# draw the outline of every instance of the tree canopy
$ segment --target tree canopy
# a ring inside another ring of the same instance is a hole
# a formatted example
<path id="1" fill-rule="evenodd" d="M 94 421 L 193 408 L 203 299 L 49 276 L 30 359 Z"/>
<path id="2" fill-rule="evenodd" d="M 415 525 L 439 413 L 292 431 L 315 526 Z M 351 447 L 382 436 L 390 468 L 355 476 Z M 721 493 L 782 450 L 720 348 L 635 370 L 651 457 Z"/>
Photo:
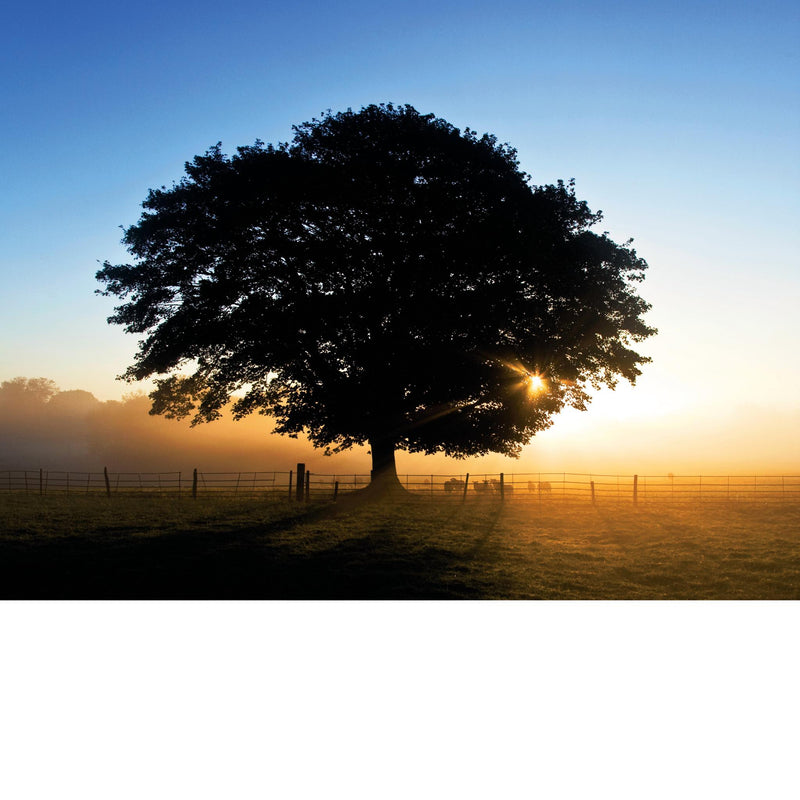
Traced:
<path id="1" fill-rule="evenodd" d="M 614 386 L 620 377 L 634 382 L 646 359 L 631 347 L 656 332 L 641 319 L 649 307 L 634 291 L 647 266 L 631 246 L 590 230 L 602 217 L 576 198 L 573 182 L 536 186 L 520 168 L 515 148 L 412 108 L 387 104 L 323 116 L 295 127 L 292 142 L 272 145 L 258 141 L 225 156 L 219 144 L 186 164 L 186 175 L 176 185 L 149 191 L 139 222 L 125 230 L 123 242 L 135 260 L 129 264 L 104 263 L 97 275 L 105 293 L 125 300 L 108 320 L 142 337 L 137 357 L 123 377 L 134 381 L 157 375 L 153 412 L 209 422 L 232 400 L 235 416 L 258 412 L 274 417 L 279 434 L 306 433 L 314 444 L 334 451 L 369 442 L 375 470 L 393 472 L 395 449 L 463 457 L 494 452 L 513 456 L 566 405 L 584 409 L 590 387 Z"/>

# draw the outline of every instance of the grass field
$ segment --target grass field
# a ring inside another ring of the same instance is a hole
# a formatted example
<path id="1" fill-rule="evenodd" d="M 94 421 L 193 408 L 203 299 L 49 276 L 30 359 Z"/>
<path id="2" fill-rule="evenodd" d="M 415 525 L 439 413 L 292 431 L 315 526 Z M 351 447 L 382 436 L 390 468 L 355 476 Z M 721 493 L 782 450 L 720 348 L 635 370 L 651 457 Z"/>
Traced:
<path id="1" fill-rule="evenodd" d="M 800 505 L 793 503 L 755 503 L 602 505 L 517 499 L 501 504 L 497 498 L 416 500 L 392 506 L 309 505 L 244 498 L 190 500 L 164 497 L 31 496 L 11 493 L 0 497 L 0 596 L 5 598 L 304 599 L 800 599 Z"/>

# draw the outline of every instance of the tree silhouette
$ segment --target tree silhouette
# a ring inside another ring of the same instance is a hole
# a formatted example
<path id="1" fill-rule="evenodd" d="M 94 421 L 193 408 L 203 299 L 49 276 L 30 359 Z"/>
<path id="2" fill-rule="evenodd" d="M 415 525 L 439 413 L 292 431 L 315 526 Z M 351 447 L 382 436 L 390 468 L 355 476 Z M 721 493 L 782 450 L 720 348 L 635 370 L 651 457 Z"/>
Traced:
<path id="1" fill-rule="evenodd" d="M 493 452 L 514 455 L 566 405 L 585 408 L 588 387 L 614 386 L 620 376 L 633 382 L 646 359 L 629 346 L 656 332 L 641 319 L 649 307 L 633 290 L 647 266 L 631 247 L 589 230 L 602 218 L 575 197 L 573 182 L 536 186 L 520 168 L 514 148 L 405 106 L 386 104 L 324 116 L 295 127 L 293 142 L 272 146 L 258 141 L 226 157 L 219 144 L 186 164 L 186 176 L 176 185 L 149 191 L 139 223 L 125 230 L 124 241 L 135 263 L 103 266 L 96 276 L 106 287 L 98 292 L 127 299 L 108 320 L 145 337 L 125 379 L 136 380 L 157 375 L 152 412 L 178 417 L 194 414 L 194 422 L 214 420 L 232 398 L 236 417 L 256 411 L 276 417 L 276 431 L 293 436 L 304 430 L 314 444 L 331 452 L 368 442 L 372 452 L 374 485 L 396 485 L 395 449 L 462 457 Z M 189 376 L 173 373 L 189 365 Z"/>
<path id="2" fill-rule="evenodd" d="M 17 377 L 0 383 L 0 411 L 4 411 L 14 406 L 25 407 L 33 412 L 37 411 L 60 391 L 54 381 L 43 377 L 35 378 Z"/>

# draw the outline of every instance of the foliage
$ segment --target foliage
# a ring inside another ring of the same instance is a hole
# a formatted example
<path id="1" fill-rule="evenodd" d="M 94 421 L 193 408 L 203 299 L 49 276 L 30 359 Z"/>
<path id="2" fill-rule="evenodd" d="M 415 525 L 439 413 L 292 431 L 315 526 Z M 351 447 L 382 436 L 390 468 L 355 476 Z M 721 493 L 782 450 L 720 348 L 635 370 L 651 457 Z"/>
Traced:
<path id="1" fill-rule="evenodd" d="M 585 408 L 588 387 L 613 386 L 620 377 L 633 382 L 647 360 L 630 347 L 655 332 L 641 320 L 649 306 L 632 290 L 647 266 L 631 247 L 589 230 L 602 218 L 576 197 L 573 182 L 536 187 L 520 169 L 515 149 L 407 106 L 373 105 L 356 112 L 331 113 L 295 127 L 291 144 L 242 146 L 229 158 L 218 145 L 186 164 L 186 176 L 176 185 L 149 191 L 139 223 L 125 230 L 124 242 L 135 260 L 132 264 L 105 265 L 97 274 L 105 293 L 125 300 L 108 320 L 143 338 L 138 355 L 124 377 L 134 381 L 158 374 L 153 411 L 178 417 L 194 414 L 194 422 L 214 420 L 234 395 L 237 417 L 256 411 L 276 417 L 278 432 L 294 435 L 305 430 L 314 444 L 336 451 L 364 441 L 391 454 L 395 448 L 461 457 L 495 452 L 514 455 L 566 405 Z M 529 376 L 542 376 L 542 389 L 533 392 Z M 191 367 L 190 377 L 169 373 Z"/>
<path id="2" fill-rule="evenodd" d="M 5 410 L 13 407 L 24 406 L 29 408 L 33 406 L 40 406 L 51 400 L 59 391 L 55 382 L 44 377 L 35 378 L 18 377 L 0 383 L 0 409 Z"/>

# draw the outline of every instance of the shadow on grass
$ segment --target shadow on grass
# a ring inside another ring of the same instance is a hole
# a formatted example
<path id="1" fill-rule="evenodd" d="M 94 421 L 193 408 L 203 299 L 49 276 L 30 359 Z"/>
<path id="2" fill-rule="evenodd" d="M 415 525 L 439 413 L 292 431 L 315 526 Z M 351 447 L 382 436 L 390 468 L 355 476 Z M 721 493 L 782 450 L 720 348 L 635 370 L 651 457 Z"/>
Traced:
<path id="1" fill-rule="evenodd" d="M 491 498 L 472 498 L 472 502 L 417 500 L 413 502 L 321 505 L 220 500 L 181 503 L 149 498 L 115 499 L 114 503 L 97 502 L 97 498 L 0 498 L 0 597 L 8 599 L 547 599 L 800 599 L 800 506 L 655 507 L 644 509 L 504 503 Z"/>
<path id="2" fill-rule="evenodd" d="M 481 581 L 466 577 L 464 562 L 485 547 L 500 514 L 499 509 L 489 517 L 485 527 L 472 528 L 473 547 L 452 549 L 436 545 L 398 515 L 328 505 L 288 518 L 245 527 L 148 532 L 97 528 L 85 535 L 6 538 L 0 544 L 0 596 L 4 599 L 463 599 L 485 597 Z M 451 524 L 459 512 L 456 506 L 434 520 L 434 524 Z"/>

